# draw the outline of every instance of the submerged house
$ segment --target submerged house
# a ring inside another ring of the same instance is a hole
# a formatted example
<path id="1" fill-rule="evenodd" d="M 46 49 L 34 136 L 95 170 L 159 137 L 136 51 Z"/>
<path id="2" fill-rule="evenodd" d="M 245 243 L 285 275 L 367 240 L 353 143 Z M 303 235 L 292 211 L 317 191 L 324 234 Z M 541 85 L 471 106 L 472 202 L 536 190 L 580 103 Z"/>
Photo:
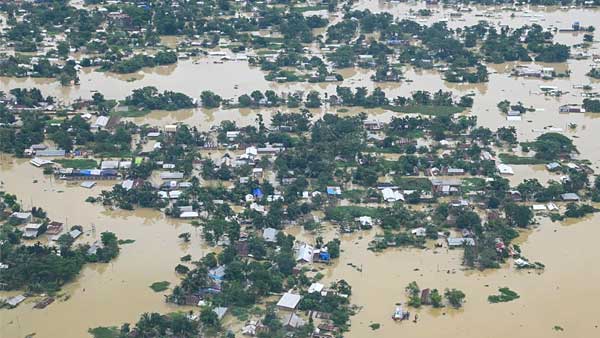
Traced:
<path id="1" fill-rule="evenodd" d="M 32 239 L 38 237 L 40 233 L 40 231 L 43 225 L 42 223 L 30 223 L 25 227 L 24 232 L 22 236 L 25 238 Z"/>
<path id="2" fill-rule="evenodd" d="M 32 213 L 28 212 L 15 212 L 10 215 L 11 220 L 12 219 L 15 220 L 20 224 L 31 222 L 31 221 L 33 218 Z"/>
<path id="3" fill-rule="evenodd" d="M 562 113 L 585 113 L 586 111 L 581 105 L 573 104 L 567 104 L 559 107 L 559 112 Z"/>
<path id="4" fill-rule="evenodd" d="M 301 244 L 296 251 L 296 257 L 295 255 L 296 261 L 310 263 L 313 261 L 313 257 L 315 249 L 311 246 L 305 243 Z"/>
<path id="5" fill-rule="evenodd" d="M 277 241 L 277 235 L 279 231 L 277 229 L 271 228 L 265 228 L 262 235 L 264 240 L 267 242 L 273 243 Z"/>
<path id="6" fill-rule="evenodd" d="M 561 199 L 564 201 L 568 201 L 572 202 L 579 201 L 580 199 L 578 195 L 574 193 L 563 193 L 565 194 L 561 194 Z"/>
<path id="7" fill-rule="evenodd" d="M 291 292 L 287 292 L 282 295 L 282 296 L 277 303 L 277 307 L 283 310 L 286 310 L 291 311 L 295 310 L 299 303 L 301 299 L 301 295 L 295 294 L 289 293 Z"/>
<path id="8" fill-rule="evenodd" d="M 447 238 L 448 246 L 451 247 L 459 247 L 464 245 L 469 246 L 474 246 L 475 242 L 473 238 L 459 237 L 449 237 Z"/>

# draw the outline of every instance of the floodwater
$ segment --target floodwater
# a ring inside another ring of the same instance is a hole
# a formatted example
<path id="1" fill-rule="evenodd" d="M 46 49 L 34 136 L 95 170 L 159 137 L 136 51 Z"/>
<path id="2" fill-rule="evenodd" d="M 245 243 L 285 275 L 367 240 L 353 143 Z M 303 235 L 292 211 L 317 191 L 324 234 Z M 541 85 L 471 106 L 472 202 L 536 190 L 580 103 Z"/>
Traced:
<path id="1" fill-rule="evenodd" d="M 5 156 L 0 163 L 0 189 L 18 194 L 23 207 L 40 206 L 47 210 L 50 219 L 66 223 L 66 227 L 82 224 L 85 234 L 76 243 L 91 243 L 99 239 L 102 231 L 112 231 L 121 239 L 135 239 L 134 243 L 121 246 L 121 254 L 110 264 L 92 264 L 85 267 L 75 282 L 67 284 L 61 291 L 70 298 L 65 301 L 58 301 L 42 310 L 33 309 L 34 302 L 30 300 L 12 310 L 0 310 L 1 337 L 21 337 L 33 333 L 40 337 L 85 337 L 88 328 L 108 324 L 116 325 L 124 321 L 135 322 L 141 313 L 151 311 L 168 312 L 188 309 L 165 304 L 162 293 L 156 293 L 148 287 L 154 282 L 166 280 L 175 285 L 178 281 L 174 268 L 179 262 L 180 257 L 189 254 L 196 260 L 210 251 L 203 245 L 200 232 L 190 225 L 176 220 L 166 218 L 161 212 L 152 210 L 140 210 L 133 212 L 118 210 L 107 210 L 101 206 L 83 202 L 89 196 L 95 196 L 108 187 L 105 181 L 89 190 L 44 176 L 41 170 L 30 165 L 27 160 L 16 160 Z M 177 236 L 184 232 L 189 232 L 193 235 L 190 243 L 183 243 Z"/>
<path id="2" fill-rule="evenodd" d="M 547 337 L 551 336 L 588 337 L 598 336 L 600 322 L 596 305 L 600 299 L 600 269 L 596 268 L 600 252 L 595 242 L 600 235 L 600 215 L 562 224 L 542 219 L 539 226 L 519 237 L 524 254 L 531 260 L 543 262 L 547 267 L 543 273 L 516 270 L 511 266 L 488 272 L 464 271 L 461 266 L 461 250 L 442 250 L 390 249 L 382 253 L 367 252 L 367 245 L 378 230 L 341 236 L 343 253 L 338 263 L 326 269 L 326 282 L 345 278 L 353 287 L 352 302 L 363 308 L 354 318 L 348 337 L 359 338 L 374 334 L 387 338 L 400 336 L 429 337 L 440 334 L 465 337 Z M 0 310 L 1 337 L 23 337 L 34 332 L 40 337 L 84 338 L 89 327 L 135 322 L 141 313 L 152 311 L 166 312 L 187 309 L 166 305 L 161 293 L 154 293 L 148 286 L 153 282 L 167 280 L 176 283 L 178 279 L 173 269 L 188 252 L 195 260 L 211 250 L 202 243 L 200 232 L 187 223 L 169 219 L 153 210 L 115 211 L 84 202 L 86 197 L 97 194 L 107 186 L 101 184 L 89 190 L 52 180 L 26 161 L 5 157 L 0 163 L 1 189 L 16 194 L 25 206 L 42 206 L 51 219 L 84 226 L 87 235 L 78 241 L 94 242 L 105 229 L 114 232 L 122 239 L 136 239 L 135 243 L 122 246 L 121 255 L 109 265 L 87 265 L 77 280 L 63 288 L 69 300 L 56 302 L 43 310 L 33 310 L 31 300 L 13 310 Z M 543 65 L 571 71 L 571 77 L 549 81 L 507 76 L 516 63 L 487 66 L 493 71 L 487 84 L 452 84 L 444 82 L 438 72 L 404 68 L 406 82 L 375 85 L 370 79 L 371 70 L 342 70 L 345 86 L 383 87 L 390 98 L 417 90 L 451 90 L 457 96 L 475 93 L 475 106 L 465 114 L 477 116 L 481 125 L 494 129 L 504 126 L 515 126 L 520 141 L 535 139 L 545 127 L 562 128 L 596 170 L 600 163 L 600 143 L 594 131 L 600 130 L 600 114 L 558 114 L 558 107 L 565 103 L 581 103 L 583 91 L 572 86 L 590 84 L 598 91 L 600 81 L 586 77 L 592 60 L 569 60 L 566 65 Z M 273 89 L 278 92 L 315 89 L 332 94 L 337 84 L 280 84 L 266 82 L 263 72 L 242 62 L 213 63 L 212 58 L 197 58 L 172 65 L 143 70 L 135 74 L 119 75 L 86 70 L 80 74 L 81 86 L 65 87 L 50 79 L 18 79 L 0 78 L 0 90 L 6 91 L 16 87 L 40 87 L 45 95 L 54 95 L 65 101 L 90 97 L 96 89 L 112 99 L 122 99 L 134 89 L 150 85 L 162 90 L 175 90 L 197 98 L 202 90 L 212 90 L 227 99 L 257 90 Z M 478 9 L 459 18 L 449 18 L 450 10 L 433 5 L 434 16 L 421 23 L 448 18 L 448 26 L 455 27 L 474 24 L 483 19 L 516 27 L 535 23 L 547 27 L 569 28 L 573 21 L 580 21 L 583 26 L 596 25 L 600 10 L 533 8 L 518 12 Z M 465 291 L 467 302 L 462 310 L 420 308 L 418 322 L 395 323 L 390 319 L 396 303 L 406 301 L 404 287 L 414 279 L 423 288 L 457 288 Z M 195 109 L 171 112 L 156 111 L 132 121 L 160 126 L 176 122 L 185 122 L 205 130 L 223 120 L 234 120 L 241 125 L 254 123 L 258 111 L 267 119 L 278 109 L 245 110 Z M 408 17 L 408 11 L 426 7 L 422 4 L 359 1 L 355 8 L 388 11 L 399 17 Z M 495 105 L 505 98 L 537 109 L 526 113 L 521 121 L 508 122 Z M 543 182 L 556 177 L 539 166 L 513 166 L 516 174 L 509 178 L 513 185 L 526 178 L 537 178 Z M 506 286 L 519 293 L 521 298 L 510 303 L 487 304 L 487 296 Z M 551 85 L 569 93 L 557 98 L 538 95 L 540 85 Z M 582 33 L 557 33 L 556 41 L 571 45 L 582 42 Z M 290 229 L 290 233 L 308 241 L 316 235 L 299 229 Z M 388 120 L 396 114 L 380 110 L 368 110 L 380 120 Z M 191 243 L 183 243 L 176 237 L 187 230 L 193 234 Z M 322 230 L 326 241 L 338 235 L 330 226 Z M 312 113 L 317 117 L 338 108 L 325 107 Z M 382 324 L 378 331 L 371 332 L 370 323 Z M 589 52 L 598 53 L 597 41 Z M 561 326 L 565 331 L 554 331 L 553 326 Z M 362 267 L 361 273 L 347 263 Z M 572 123 L 577 125 L 574 130 L 567 127 Z M 364 109 L 350 109 L 351 114 Z"/>

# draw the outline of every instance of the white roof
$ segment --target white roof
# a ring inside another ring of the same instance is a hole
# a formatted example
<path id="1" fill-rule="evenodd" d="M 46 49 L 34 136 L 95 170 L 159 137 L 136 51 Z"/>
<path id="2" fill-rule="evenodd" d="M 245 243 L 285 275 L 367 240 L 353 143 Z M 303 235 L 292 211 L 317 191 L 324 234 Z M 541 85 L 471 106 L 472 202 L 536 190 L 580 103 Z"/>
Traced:
<path id="1" fill-rule="evenodd" d="M 498 163 L 497 168 L 500 173 L 501 174 L 505 174 L 510 175 L 514 174 L 513 168 L 508 165 L 504 164 L 499 164 Z"/>
<path id="2" fill-rule="evenodd" d="M 71 231 L 70 230 L 69 235 L 74 239 L 75 239 L 81 235 L 83 233 L 79 230 L 76 229 Z"/>
<path id="3" fill-rule="evenodd" d="M 199 216 L 198 212 L 192 211 L 184 211 L 186 212 L 182 212 L 179 217 L 182 218 L 195 218 L 199 217 Z"/>
<path id="4" fill-rule="evenodd" d="M 124 188 L 126 190 L 131 190 L 133 188 L 134 182 L 133 180 L 127 179 L 129 180 L 124 180 L 121 184 L 122 188 Z"/>
<path id="5" fill-rule="evenodd" d="M 514 260 L 515 265 L 517 265 L 519 267 L 524 267 L 529 265 L 529 262 L 521 258 L 519 258 Z"/>
<path id="6" fill-rule="evenodd" d="M 561 198 L 564 200 L 577 201 L 579 200 L 579 196 L 577 194 L 573 193 L 565 193 L 561 195 Z"/>
<path id="7" fill-rule="evenodd" d="M 546 205 L 540 204 L 535 204 L 537 205 L 533 205 L 532 207 L 534 211 L 543 211 L 547 210 Z"/>
<path id="8" fill-rule="evenodd" d="M 323 284 L 315 282 L 311 284 L 308 290 L 308 293 L 320 292 L 323 290 L 324 286 Z"/>
<path id="9" fill-rule="evenodd" d="M 390 202 L 395 202 L 400 200 L 404 201 L 404 196 L 399 191 L 395 191 L 390 188 L 384 188 L 382 191 L 383 197 L 385 201 Z"/>
<path id="10" fill-rule="evenodd" d="M 99 116 L 96 120 L 94 124 L 95 127 L 106 127 L 109 121 L 109 117 L 105 116 Z"/>
<path id="11" fill-rule="evenodd" d="M 361 225 L 373 225 L 373 219 L 369 216 L 361 216 L 357 218 L 359 219 L 358 220 Z"/>
<path id="12" fill-rule="evenodd" d="M 131 168 L 132 162 L 133 161 L 120 161 L 119 164 L 119 168 L 126 169 L 127 169 Z"/>
<path id="13" fill-rule="evenodd" d="M 101 164 L 101 169 L 117 169 L 119 166 L 119 161 L 111 160 L 103 160 Z"/>
<path id="14" fill-rule="evenodd" d="M 43 225 L 40 223 L 30 223 L 26 225 L 25 229 L 28 230 L 39 230 L 39 228 Z"/>
<path id="15" fill-rule="evenodd" d="M 91 188 L 95 186 L 96 184 L 96 182 L 92 181 L 85 181 L 81 183 L 80 186 L 86 188 L 90 189 Z"/>
<path id="16" fill-rule="evenodd" d="M 297 294 L 293 294 L 288 292 L 286 292 L 280 299 L 277 304 L 278 307 L 280 307 L 288 309 L 295 309 L 300 301 L 301 300 L 301 296 Z"/>
<path id="17" fill-rule="evenodd" d="M 471 246 L 475 245 L 475 242 L 473 238 L 457 237 L 448 237 L 447 239 L 449 247 L 450 246 L 461 246 L 464 244 Z"/>
<path id="18" fill-rule="evenodd" d="M 256 156 L 258 153 L 258 151 L 256 147 L 252 146 L 247 148 L 246 147 L 245 154 L 249 155 L 253 155 Z"/>
<path id="19" fill-rule="evenodd" d="M 37 167 L 39 167 L 53 163 L 52 161 L 43 159 L 37 157 L 32 159 L 31 158 L 30 163 L 33 165 Z"/>
<path id="20" fill-rule="evenodd" d="M 33 216 L 32 215 L 30 212 L 13 212 L 10 217 L 11 217 L 19 219 L 27 219 Z"/>
<path id="21" fill-rule="evenodd" d="M 313 247 L 307 244 L 302 244 L 298 249 L 296 255 L 296 260 L 299 261 L 301 260 L 307 262 L 312 262 L 313 255 L 314 249 Z"/>
<path id="22" fill-rule="evenodd" d="M 217 307 L 213 309 L 213 312 L 217 314 L 218 319 L 221 320 L 225 315 L 228 309 L 227 307 Z"/>
<path id="23" fill-rule="evenodd" d="M 276 242 L 276 237 L 278 233 L 278 230 L 273 228 L 265 228 L 263 231 L 263 237 L 265 241 L 270 242 Z"/>
<path id="24" fill-rule="evenodd" d="M 182 179 L 184 175 L 182 172 L 164 172 L 160 173 L 160 178 L 164 180 L 171 179 Z"/>
<path id="25" fill-rule="evenodd" d="M 174 191 L 169 191 L 168 194 L 169 198 L 174 199 L 175 199 L 179 198 L 182 193 L 181 191 L 177 190 L 172 190 Z"/>
<path id="26" fill-rule="evenodd" d="M 426 235 L 426 228 L 422 227 L 420 227 L 411 230 L 411 233 L 416 236 L 422 237 Z"/>
<path id="27" fill-rule="evenodd" d="M 15 307 L 26 299 L 26 297 L 22 295 L 18 295 L 16 296 L 15 296 L 6 300 L 6 303 L 13 307 Z"/>

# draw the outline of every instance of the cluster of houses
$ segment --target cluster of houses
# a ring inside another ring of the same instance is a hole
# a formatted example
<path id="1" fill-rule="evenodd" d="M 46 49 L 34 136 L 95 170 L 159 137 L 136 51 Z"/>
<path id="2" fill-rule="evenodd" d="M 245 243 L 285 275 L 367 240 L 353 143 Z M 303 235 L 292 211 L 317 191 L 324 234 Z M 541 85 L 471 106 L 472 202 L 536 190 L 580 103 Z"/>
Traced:
<path id="1" fill-rule="evenodd" d="M 529 77 L 547 79 L 551 79 L 555 76 L 555 72 L 554 68 L 550 67 L 540 67 L 532 66 L 518 65 L 513 70 L 513 75 L 521 77 Z"/>
<path id="2" fill-rule="evenodd" d="M 23 238 L 31 240 L 35 239 L 44 234 L 48 236 L 51 241 L 56 241 L 63 232 L 64 226 L 63 222 L 53 221 L 48 222 L 48 221 L 37 218 L 33 216 L 32 212 L 23 211 L 19 212 L 14 212 L 8 216 L 10 220 L 20 227 L 23 233 Z M 82 235 L 82 231 L 78 229 L 73 229 L 67 233 L 74 239 L 76 239 Z"/>

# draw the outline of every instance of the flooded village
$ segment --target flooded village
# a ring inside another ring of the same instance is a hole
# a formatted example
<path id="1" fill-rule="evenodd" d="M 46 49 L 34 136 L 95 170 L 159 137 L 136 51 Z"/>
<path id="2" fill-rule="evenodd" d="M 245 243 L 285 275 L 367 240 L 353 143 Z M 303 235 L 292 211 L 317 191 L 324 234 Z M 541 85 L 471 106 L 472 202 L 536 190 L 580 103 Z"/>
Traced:
<path id="1" fill-rule="evenodd" d="M 449 336 L 594 337 L 600 332 L 596 300 L 600 300 L 597 239 L 600 235 L 600 138 L 600 45 L 598 38 L 599 1 L 498 2 L 495 6 L 483 1 L 227 1 L 138 0 L 0 1 L 0 337 L 348 337 Z"/>

